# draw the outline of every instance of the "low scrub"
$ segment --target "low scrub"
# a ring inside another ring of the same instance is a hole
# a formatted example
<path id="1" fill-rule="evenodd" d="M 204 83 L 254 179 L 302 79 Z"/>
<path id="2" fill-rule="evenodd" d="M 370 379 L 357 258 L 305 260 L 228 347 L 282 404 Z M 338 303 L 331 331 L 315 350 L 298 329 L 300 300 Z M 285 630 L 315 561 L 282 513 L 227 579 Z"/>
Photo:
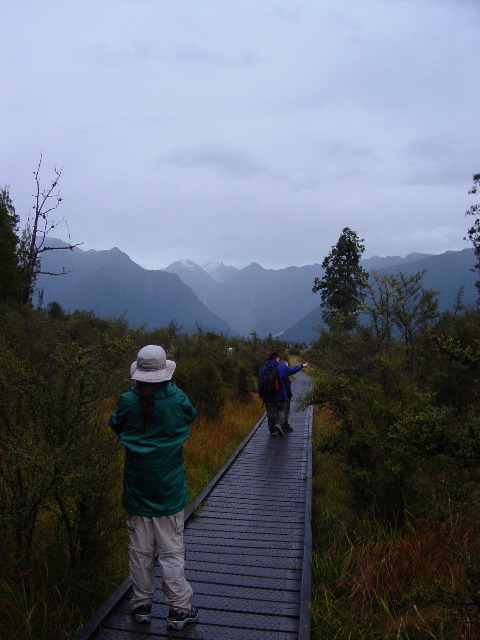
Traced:
<path id="1" fill-rule="evenodd" d="M 440 525 L 422 520 L 409 522 L 400 528 L 388 526 L 371 518 L 359 519 L 348 509 L 349 483 L 330 456 L 316 452 L 314 464 L 314 544 L 313 559 L 312 640 L 352 639 L 365 640 L 431 638 L 437 640 L 479 638 L 480 634 L 474 601 L 465 595 L 466 581 L 465 556 L 478 558 L 480 549 L 476 524 L 464 518 L 456 517 Z"/>

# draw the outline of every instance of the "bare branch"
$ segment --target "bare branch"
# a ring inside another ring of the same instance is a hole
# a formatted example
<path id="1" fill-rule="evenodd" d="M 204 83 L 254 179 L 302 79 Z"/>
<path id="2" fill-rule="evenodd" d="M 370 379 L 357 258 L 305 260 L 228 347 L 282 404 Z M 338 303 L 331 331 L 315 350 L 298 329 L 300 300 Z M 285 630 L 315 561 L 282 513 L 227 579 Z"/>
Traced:
<path id="1" fill-rule="evenodd" d="M 49 215 L 59 207 L 62 201 L 58 187 L 62 173 L 62 169 L 54 168 L 54 177 L 47 189 L 42 189 L 40 175 L 43 159 L 43 151 L 41 151 L 37 169 L 33 172 L 36 186 L 32 218 L 28 223 L 24 233 L 25 241 L 23 265 L 24 277 L 22 301 L 25 303 L 29 302 L 33 293 L 35 280 L 38 274 L 53 275 L 63 275 L 69 272 L 55 273 L 41 271 L 40 255 L 46 251 L 65 249 L 72 250 L 82 243 L 72 244 L 69 237 L 69 244 L 64 247 L 50 247 L 45 245 L 51 231 L 58 226 L 58 222 L 50 220 Z M 63 218 L 60 222 L 66 222 Z"/>
<path id="2" fill-rule="evenodd" d="M 40 250 L 39 249 L 39 253 L 47 251 L 53 251 L 68 250 L 73 251 L 73 249 L 83 244 L 83 241 L 82 243 L 72 244 L 67 245 L 69 246 L 57 247 L 52 247 L 48 246 L 44 247 Z"/>
<path id="3" fill-rule="evenodd" d="M 56 272 L 58 273 L 53 272 L 43 271 L 41 270 L 37 271 L 37 274 L 47 275 L 54 276 L 60 276 L 65 275 L 73 272 L 70 270 L 66 271 L 68 270 L 63 269 L 62 272 Z"/>

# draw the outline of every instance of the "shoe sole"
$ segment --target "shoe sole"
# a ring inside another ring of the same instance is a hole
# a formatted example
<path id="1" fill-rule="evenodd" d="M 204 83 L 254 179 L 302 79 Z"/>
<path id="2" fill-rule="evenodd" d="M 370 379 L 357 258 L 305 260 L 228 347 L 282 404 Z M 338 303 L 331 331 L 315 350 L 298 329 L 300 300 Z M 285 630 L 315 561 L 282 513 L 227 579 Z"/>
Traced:
<path id="1" fill-rule="evenodd" d="M 194 618 L 190 618 L 180 621 L 168 621 L 167 619 L 167 628 L 172 629 L 179 630 L 183 629 L 186 625 L 196 623 L 198 620 L 198 615 Z"/>
<path id="2" fill-rule="evenodd" d="M 147 615 L 135 614 L 134 615 L 136 622 L 141 623 L 147 623 L 151 622 L 151 615 Z"/>

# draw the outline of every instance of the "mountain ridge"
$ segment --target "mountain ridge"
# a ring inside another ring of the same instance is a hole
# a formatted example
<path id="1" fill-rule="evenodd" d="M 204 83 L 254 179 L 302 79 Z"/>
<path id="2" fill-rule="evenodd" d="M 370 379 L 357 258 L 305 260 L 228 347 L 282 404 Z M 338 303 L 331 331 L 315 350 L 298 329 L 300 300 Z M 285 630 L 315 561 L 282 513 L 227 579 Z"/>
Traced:
<path id="1" fill-rule="evenodd" d="M 146 270 L 131 260 L 128 255 L 116 247 L 102 251 L 90 250 L 75 249 L 45 252 L 41 267 L 47 271 L 60 273 L 64 267 L 69 274 L 59 277 L 39 276 L 37 284 L 43 291 L 44 305 L 55 300 L 68 311 L 79 309 L 91 310 L 103 317 L 116 317 L 123 315 L 134 328 L 145 324 L 152 329 L 175 321 L 184 332 L 195 332 L 199 326 L 207 330 L 235 335 L 247 335 L 254 332 L 261 337 L 277 334 L 287 341 L 310 343 L 315 337 L 315 328 L 321 321 L 320 296 L 312 292 L 313 279 L 324 274 L 320 264 L 287 267 L 280 269 L 265 269 L 255 261 L 241 269 L 220 263 L 208 263 L 202 267 L 190 260 L 178 260 L 162 270 Z M 472 272 L 475 262 L 474 249 L 465 249 L 436 255 L 412 253 L 402 258 L 395 256 L 373 256 L 361 262 L 364 268 L 394 273 L 400 271 L 410 275 L 426 268 L 425 287 L 439 291 L 439 307 L 442 311 L 452 306 L 460 286 L 465 285 L 465 304 L 473 304 L 476 299 L 476 274 Z M 55 246 L 67 246 L 61 241 L 52 239 L 48 241 Z"/>
<path id="2" fill-rule="evenodd" d="M 182 330 L 188 333 L 194 333 L 199 326 L 206 330 L 224 333 L 231 331 L 227 324 L 207 308 L 177 274 L 156 270 L 146 270 L 131 260 L 128 255 L 117 248 L 102 251 L 92 250 L 85 252 L 77 247 L 72 250 L 46 251 L 42 260 L 42 269 L 54 273 L 60 273 L 64 268 L 67 273 L 58 277 L 39 275 L 37 279 L 37 289 L 43 292 L 43 303 L 57 302 L 67 311 L 83 310 L 92 311 L 101 317 L 112 318 L 123 316 L 133 328 L 144 325 L 150 329 L 161 327 L 173 322 Z M 61 246 L 61 241 L 51 239 L 48 246 Z"/>

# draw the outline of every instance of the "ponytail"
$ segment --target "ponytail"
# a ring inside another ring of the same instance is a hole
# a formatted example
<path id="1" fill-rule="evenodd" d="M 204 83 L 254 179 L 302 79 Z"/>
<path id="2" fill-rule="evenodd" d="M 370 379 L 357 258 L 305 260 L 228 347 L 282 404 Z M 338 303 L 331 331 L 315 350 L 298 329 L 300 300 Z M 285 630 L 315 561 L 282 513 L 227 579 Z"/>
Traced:
<path id="1" fill-rule="evenodd" d="M 142 419 L 144 428 L 146 432 L 150 431 L 153 425 L 155 409 L 156 390 L 159 386 L 163 386 L 164 383 L 149 383 L 138 381 L 137 383 L 137 387 L 139 394 L 139 400 L 142 413 Z"/>

